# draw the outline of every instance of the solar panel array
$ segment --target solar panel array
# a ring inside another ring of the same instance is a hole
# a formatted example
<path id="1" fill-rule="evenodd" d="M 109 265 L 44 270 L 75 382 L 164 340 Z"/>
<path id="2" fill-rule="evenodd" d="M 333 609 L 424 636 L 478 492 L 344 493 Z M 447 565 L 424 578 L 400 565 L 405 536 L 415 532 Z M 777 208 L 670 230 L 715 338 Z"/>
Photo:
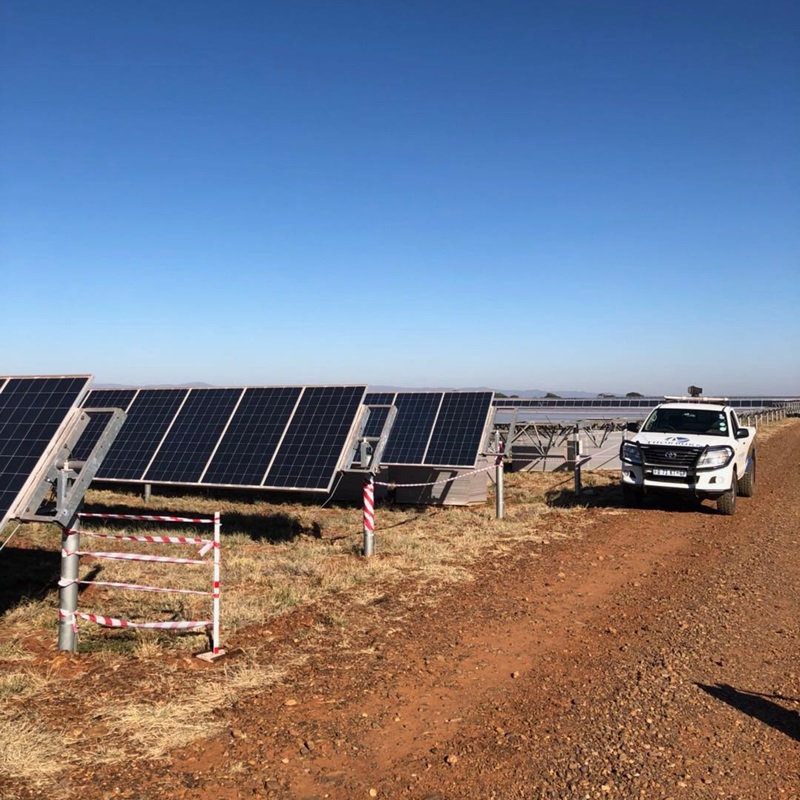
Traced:
<path id="1" fill-rule="evenodd" d="M 367 387 L 354 386 L 235 387 L 231 388 L 172 388 L 92 391 L 84 404 L 87 408 L 120 407 L 127 412 L 127 418 L 96 476 L 101 480 L 128 482 L 319 491 L 328 491 L 354 428 Z M 75 458 L 84 453 L 91 440 L 82 437 L 76 448 Z"/>
<path id="2" fill-rule="evenodd" d="M 665 397 L 621 398 L 495 398 L 494 405 L 499 408 L 545 408 L 549 409 L 560 408 L 576 409 L 580 408 L 647 409 L 652 408 L 664 402 Z M 754 409 L 769 408 L 783 404 L 795 398 L 740 397 L 736 398 L 728 398 L 727 403 L 735 409 Z"/>
<path id="3" fill-rule="evenodd" d="M 396 406 L 398 411 L 380 462 L 384 465 L 420 465 L 442 467 L 474 467 L 478 459 L 492 406 L 493 392 L 385 392 L 367 394 L 364 403 L 369 406 Z M 384 408 L 372 408 L 365 435 L 379 436 L 386 417 Z"/>
<path id="4" fill-rule="evenodd" d="M 40 469 L 43 458 L 51 448 L 54 440 L 64 429 L 70 411 L 79 403 L 92 376 L 56 376 L 12 377 L 0 377 L 0 528 L 13 513 L 21 493 L 25 490 L 34 474 Z"/>

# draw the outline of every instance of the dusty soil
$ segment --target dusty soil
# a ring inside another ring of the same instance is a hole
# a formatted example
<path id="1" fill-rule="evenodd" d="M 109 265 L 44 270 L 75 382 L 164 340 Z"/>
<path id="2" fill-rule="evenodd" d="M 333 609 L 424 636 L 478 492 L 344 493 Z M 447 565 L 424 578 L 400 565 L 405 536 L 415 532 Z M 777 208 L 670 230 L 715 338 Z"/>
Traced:
<path id="1" fill-rule="evenodd" d="M 227 715 L 225 733 L 154 762 L 135 761 L 71 772 L 62 785 L 84 800 L 118 797 L 193 800 L 264 798 L 532 798 L 792 798 L 800 797 L 800 644 L 798 620 L 800 593 L 800 422 L 762 443 L 756 497 L 740 500 L 735 517 L 718 516 L 710 504 L 660 503 L 611 515 L 603 507 L 586 511 L 593 518 L 580 539 L 517 547 L 512 554 L 474 567 L 475 581 L 408 601 L 412 588 L 385 593 L 369 605 L 353 608 L 343 599 L 323 609 L 298 612 L 263 630 L 249 630 L 226 644 L 263 657 L 296 648 L 311 655 L 285 682 L 250 697 Z M 102 676 L 103 691 L 114 692 L 114 681 L 125 680 L 124 670 Z M 64 726 L 81 724 L 65 711 Z"/>

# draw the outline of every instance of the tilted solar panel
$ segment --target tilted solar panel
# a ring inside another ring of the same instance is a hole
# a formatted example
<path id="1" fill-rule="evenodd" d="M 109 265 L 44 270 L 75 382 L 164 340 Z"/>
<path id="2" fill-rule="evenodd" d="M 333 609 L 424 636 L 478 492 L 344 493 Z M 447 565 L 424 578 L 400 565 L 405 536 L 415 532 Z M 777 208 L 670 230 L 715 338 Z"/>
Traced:
<path id="1" fill-rule="evenodd" d="M 199 481 L 236 405 L 244 392 L 242 388 L 228 389 L 201 388 L 192 390 L 178 412 L 151 463 L 143 477 L 144 481 L 160 482 L 195 483 Z"/>
<path id="2" fill-rule="evenodd" d="M 393 403 L 397 408 L 397 414 L 380 462 L 386 465 L 413 465 L 465 467 L 474 466 L 478 458 L 492 407 L 493 392 L 400 392 L 394 395 Z M 376 393 L 367 395 L 366 402 L 381 400 L 385 403 L 391 395 Z M 380 417 L 376 416 L 373 429 L 367 421 L 368 435 L 380 435 L 375 433 Z M 380 410 L 373 409 L 372 415 Z"/>
<path id="3" fill-rule="evenodd" d="M 360 410 L 365 391 L 363 386 L 329 387 L 306 387 L 264 482 L 265 487 L 306 489 L 317 490 L 329 488 L 335 470 L 350 437 L 356 416 Z"/>
<path id="4" fill-rule="evenodd" d="M 211 485 L 260 487 L 302 392 L 302 387 L 258 387 L 246 389 L 243 397 L 230 421 L 208 466 L 200 480 L 202 484 Z"/>
<path id="5" fill-rule="evenodd" d="M 0 529 L 12 514 L 19 497 L 41 465 L 42 460 L 51 448 L 54 440 L 64 429 L 69 413 L 81 399 L 92 376 L 0 377 Z"/>
<path id="6" fill-rule="evenodd" d="M 397 393 L 394 403 L 399 411 L 389 436 L 382 460 L 386 464 L 422 464 L 436 417 L 443 395 L 439 392 L 421 393 Z"/>
<path id="7" fill-rule="evenodd" d="M 188 395 L 188 389 L 142 389 L 138 393 L 128 409 L 127 418 L 97 473 L 98 479 L 112 479 L 130 481 L 141 480 L 178 410 Z"/>
<path id="8" fill-rule="evenodd" d="M 445 393 L 424 459 L 424 464 L 437 465 L 474 465 L 481 446 L 488 414 L 491 408 L 492 393 L 488 392 L 452 392 Z"/>

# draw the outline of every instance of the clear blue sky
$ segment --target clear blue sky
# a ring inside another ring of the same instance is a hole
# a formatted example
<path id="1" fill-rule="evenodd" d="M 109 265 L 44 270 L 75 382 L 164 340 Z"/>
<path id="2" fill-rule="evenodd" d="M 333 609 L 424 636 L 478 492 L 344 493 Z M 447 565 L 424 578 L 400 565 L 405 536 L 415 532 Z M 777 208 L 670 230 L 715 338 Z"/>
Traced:
<path id="1" fill-rule="evenodd" d="M 793 0 L 342 1 L 72 0 L 0 0 L 0 237 L 2 374 L 92 373 L 100 383 L 212 383 L 217 385 L 362 382 L 382 385 L 675 393 L 694 383 L 715 394 L 800 394 L 800 6 Z"/>

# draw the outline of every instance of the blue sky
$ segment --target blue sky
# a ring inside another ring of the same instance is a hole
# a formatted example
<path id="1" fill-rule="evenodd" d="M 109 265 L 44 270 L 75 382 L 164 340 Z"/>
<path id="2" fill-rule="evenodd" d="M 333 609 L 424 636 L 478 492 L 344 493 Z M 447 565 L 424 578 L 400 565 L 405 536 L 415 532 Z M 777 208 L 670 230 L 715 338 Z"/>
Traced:
<path id="1" fill-rule="evenodd" d="M 93 373 L 99 383 L 212 383 L 217 385 L 362 382 L 379 385 L 676 393 L 693 383 L 713 394 L 800 394 L 800 6 L 788 0 L 569 0 L 400 2 L 140 0 L 130 3 L 0 0 L 0 256 L 4 374 Z"/>

